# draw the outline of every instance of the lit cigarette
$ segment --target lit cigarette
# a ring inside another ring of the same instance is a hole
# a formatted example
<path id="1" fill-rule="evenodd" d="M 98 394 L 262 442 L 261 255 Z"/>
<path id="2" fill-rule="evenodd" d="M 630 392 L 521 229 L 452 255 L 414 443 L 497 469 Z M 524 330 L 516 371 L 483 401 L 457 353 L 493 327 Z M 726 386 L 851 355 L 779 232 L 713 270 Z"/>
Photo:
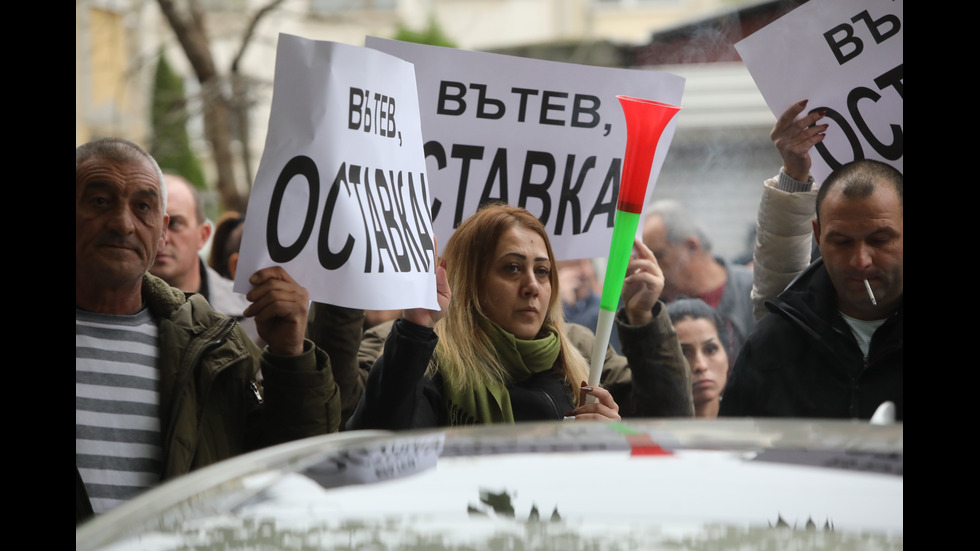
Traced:
<path id="1" fill-rule="evenodd" d="M 864 279 L 864 284 L 868 294 L 873 306 L 877 306 L 877 302 L 869 282 L 867 279 Z"/>

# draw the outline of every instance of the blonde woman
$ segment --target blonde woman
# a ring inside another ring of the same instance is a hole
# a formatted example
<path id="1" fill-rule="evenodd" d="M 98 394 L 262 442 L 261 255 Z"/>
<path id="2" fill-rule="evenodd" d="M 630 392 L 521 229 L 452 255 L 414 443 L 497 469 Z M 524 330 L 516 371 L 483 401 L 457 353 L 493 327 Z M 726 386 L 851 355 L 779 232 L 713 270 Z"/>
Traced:
<path id="1" fill-rule="evenodd" d="M 558 293 L 558 276 L 553 252 L 544 226 L 526 210 L 497 203 L 482 209 L 458 226 L 446 246 L 441 264 L 436 270 L 440 310 L 409 309 L 392 325 L 380 357 L 374 362 L 361 401 L 347 427 L 396 429 L 560 419 L 620 419 L 619 406 L 608 389 L 585 386 L 589 370 L 578 343 L 573 344 L 567 334 Z M 629 375 L 623 361 L 621 371 Z M 589 394 L 598 400 L 584 400 Z"/>

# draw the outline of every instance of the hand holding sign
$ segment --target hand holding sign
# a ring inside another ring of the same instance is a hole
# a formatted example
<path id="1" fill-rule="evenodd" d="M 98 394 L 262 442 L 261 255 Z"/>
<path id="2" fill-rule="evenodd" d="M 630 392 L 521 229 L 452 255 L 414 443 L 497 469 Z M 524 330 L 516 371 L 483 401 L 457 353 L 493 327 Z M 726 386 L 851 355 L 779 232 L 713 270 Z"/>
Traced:
<path id="1" fill-rule="evenodd" d="M 379 310 L 437 306 L 432 258 L 433 240 L 414 69 L 409 63 L 375 50 L 281 35 L 277 51 L 275 84 L 266 145 L 251 195 L 243 237 L 236 291 L 249 292 L 246 275 L 274 264 L 285 267 L 315 301 L 347 307 Z"/>
<path id="2" fill-rule="evenodd" d="M 808 182 L 812 161 L 810 155 L 811 148 L 818 143 L 822 142 L 826 135 L 827 124 L 815 125 L 824 115 L 823 111 L 814 112 L 796 120 L 807 104 L 807 99 L 794 104 L 780 116 L 770 135 L 772 140 L 783 160 L 783 171 L 789 176 L 799 182 Z"/>
<path id="3" fill-rule="evenodd" d="M 439 310 L 432 310 L 424 308 L 406 309 L 403 316 L 406 320 L 421 326 L 432 328 L 445 314 L 452 296 L 452 292 L 448 281 L 445 260 L 439 261 L 437 255 L 437 266 L 435 270 L 436 279 L 437 295 L 439 306 Z"/>
<path id="4" fill-rule="evenodd" d="M 244 312 L 245 317 L 254 317 L 259 336 L 268 344 L 270 352 L 278 355 L 289 356 L 299 355 L 303 352 L 309 304 L 309 296 L 305 288 L 296 283 L 282 267 L 270 267 L 254 273 L 248 280 L 254 286 L 245 297 L 252 303 Z"/>
<path id="5" fill-rule="evenodd" d="M 817 181 L 822 181 L 831 171 L 848 162 L 860 159 L 874 159 L 890 164 L 902 172 L 904 157 L 903 99 L 903 0 L 818 0 L 803 4 L 735 45 L 771 110 L 777 116 L 795 107 L 801 98 L 809 98 L 806 109 L 800 108 L 796 117 L 806 117 L 811 124 L 822 117 L 827 126 L 821 133 L 827 136 L 810 144 L 816 154 L 810 159 L 796 158 L 800 161 L 813 161 L 809 171 Z M 790 171 L 796 172 L 803 166 L 790 166 Z M 780 147 L 782 153 L 791 152 Z"/>

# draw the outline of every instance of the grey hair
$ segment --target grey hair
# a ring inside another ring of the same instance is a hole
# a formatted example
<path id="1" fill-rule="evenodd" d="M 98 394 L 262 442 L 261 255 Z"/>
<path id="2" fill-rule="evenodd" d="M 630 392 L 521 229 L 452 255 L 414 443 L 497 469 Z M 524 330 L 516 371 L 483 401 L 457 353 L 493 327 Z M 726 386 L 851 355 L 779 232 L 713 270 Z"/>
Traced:
<path id="1" fill-rule="evenodd" d="M 667 241 L 674 245 L 680 245 L 689 237 L 694 236 L 700 241 L 702 249 L 707 252 L 711 251 L 712 245 L 711 240 L 687 208 L 678 201 L 670 199 L 663 199 L 649 204 L 646 210 L 646 218 L 655 215 L 660 216 L 664 223 Z"/>
<path id="2" fill-rule="evenodd" d="M 153 167 L 159 183 L 162 205 L 162 211 L 166 213 L 167 201 L 167 194 L 166 185 L 162 171 L 154 158 L 145 150 L 134 142 L 121 138 L 110 138 L 97 139 L 76 147 L 76 172 L 83 163 L 93 158 L 102 159 L 116 163 L 147 162 Z"/>

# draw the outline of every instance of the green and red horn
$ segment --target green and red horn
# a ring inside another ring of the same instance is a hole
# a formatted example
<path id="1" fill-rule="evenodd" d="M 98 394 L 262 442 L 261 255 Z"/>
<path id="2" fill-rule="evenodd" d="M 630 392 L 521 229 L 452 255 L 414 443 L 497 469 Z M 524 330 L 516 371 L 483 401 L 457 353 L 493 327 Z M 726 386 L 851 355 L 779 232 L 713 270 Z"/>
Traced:
<path id="1" fill-rule="evenodd" d="M 670 104 L 625 96 L 617 96 L 623 109 L 626 121 L 627 141 L 612 238 L 600 304 L 600 309 L 591 361 L 588 385 L 595 386 L 599 384 L 614 318 L 619 301 L 634 240 L 643 208 L 653 160 L 663 130 L 681 108 Z"/>

